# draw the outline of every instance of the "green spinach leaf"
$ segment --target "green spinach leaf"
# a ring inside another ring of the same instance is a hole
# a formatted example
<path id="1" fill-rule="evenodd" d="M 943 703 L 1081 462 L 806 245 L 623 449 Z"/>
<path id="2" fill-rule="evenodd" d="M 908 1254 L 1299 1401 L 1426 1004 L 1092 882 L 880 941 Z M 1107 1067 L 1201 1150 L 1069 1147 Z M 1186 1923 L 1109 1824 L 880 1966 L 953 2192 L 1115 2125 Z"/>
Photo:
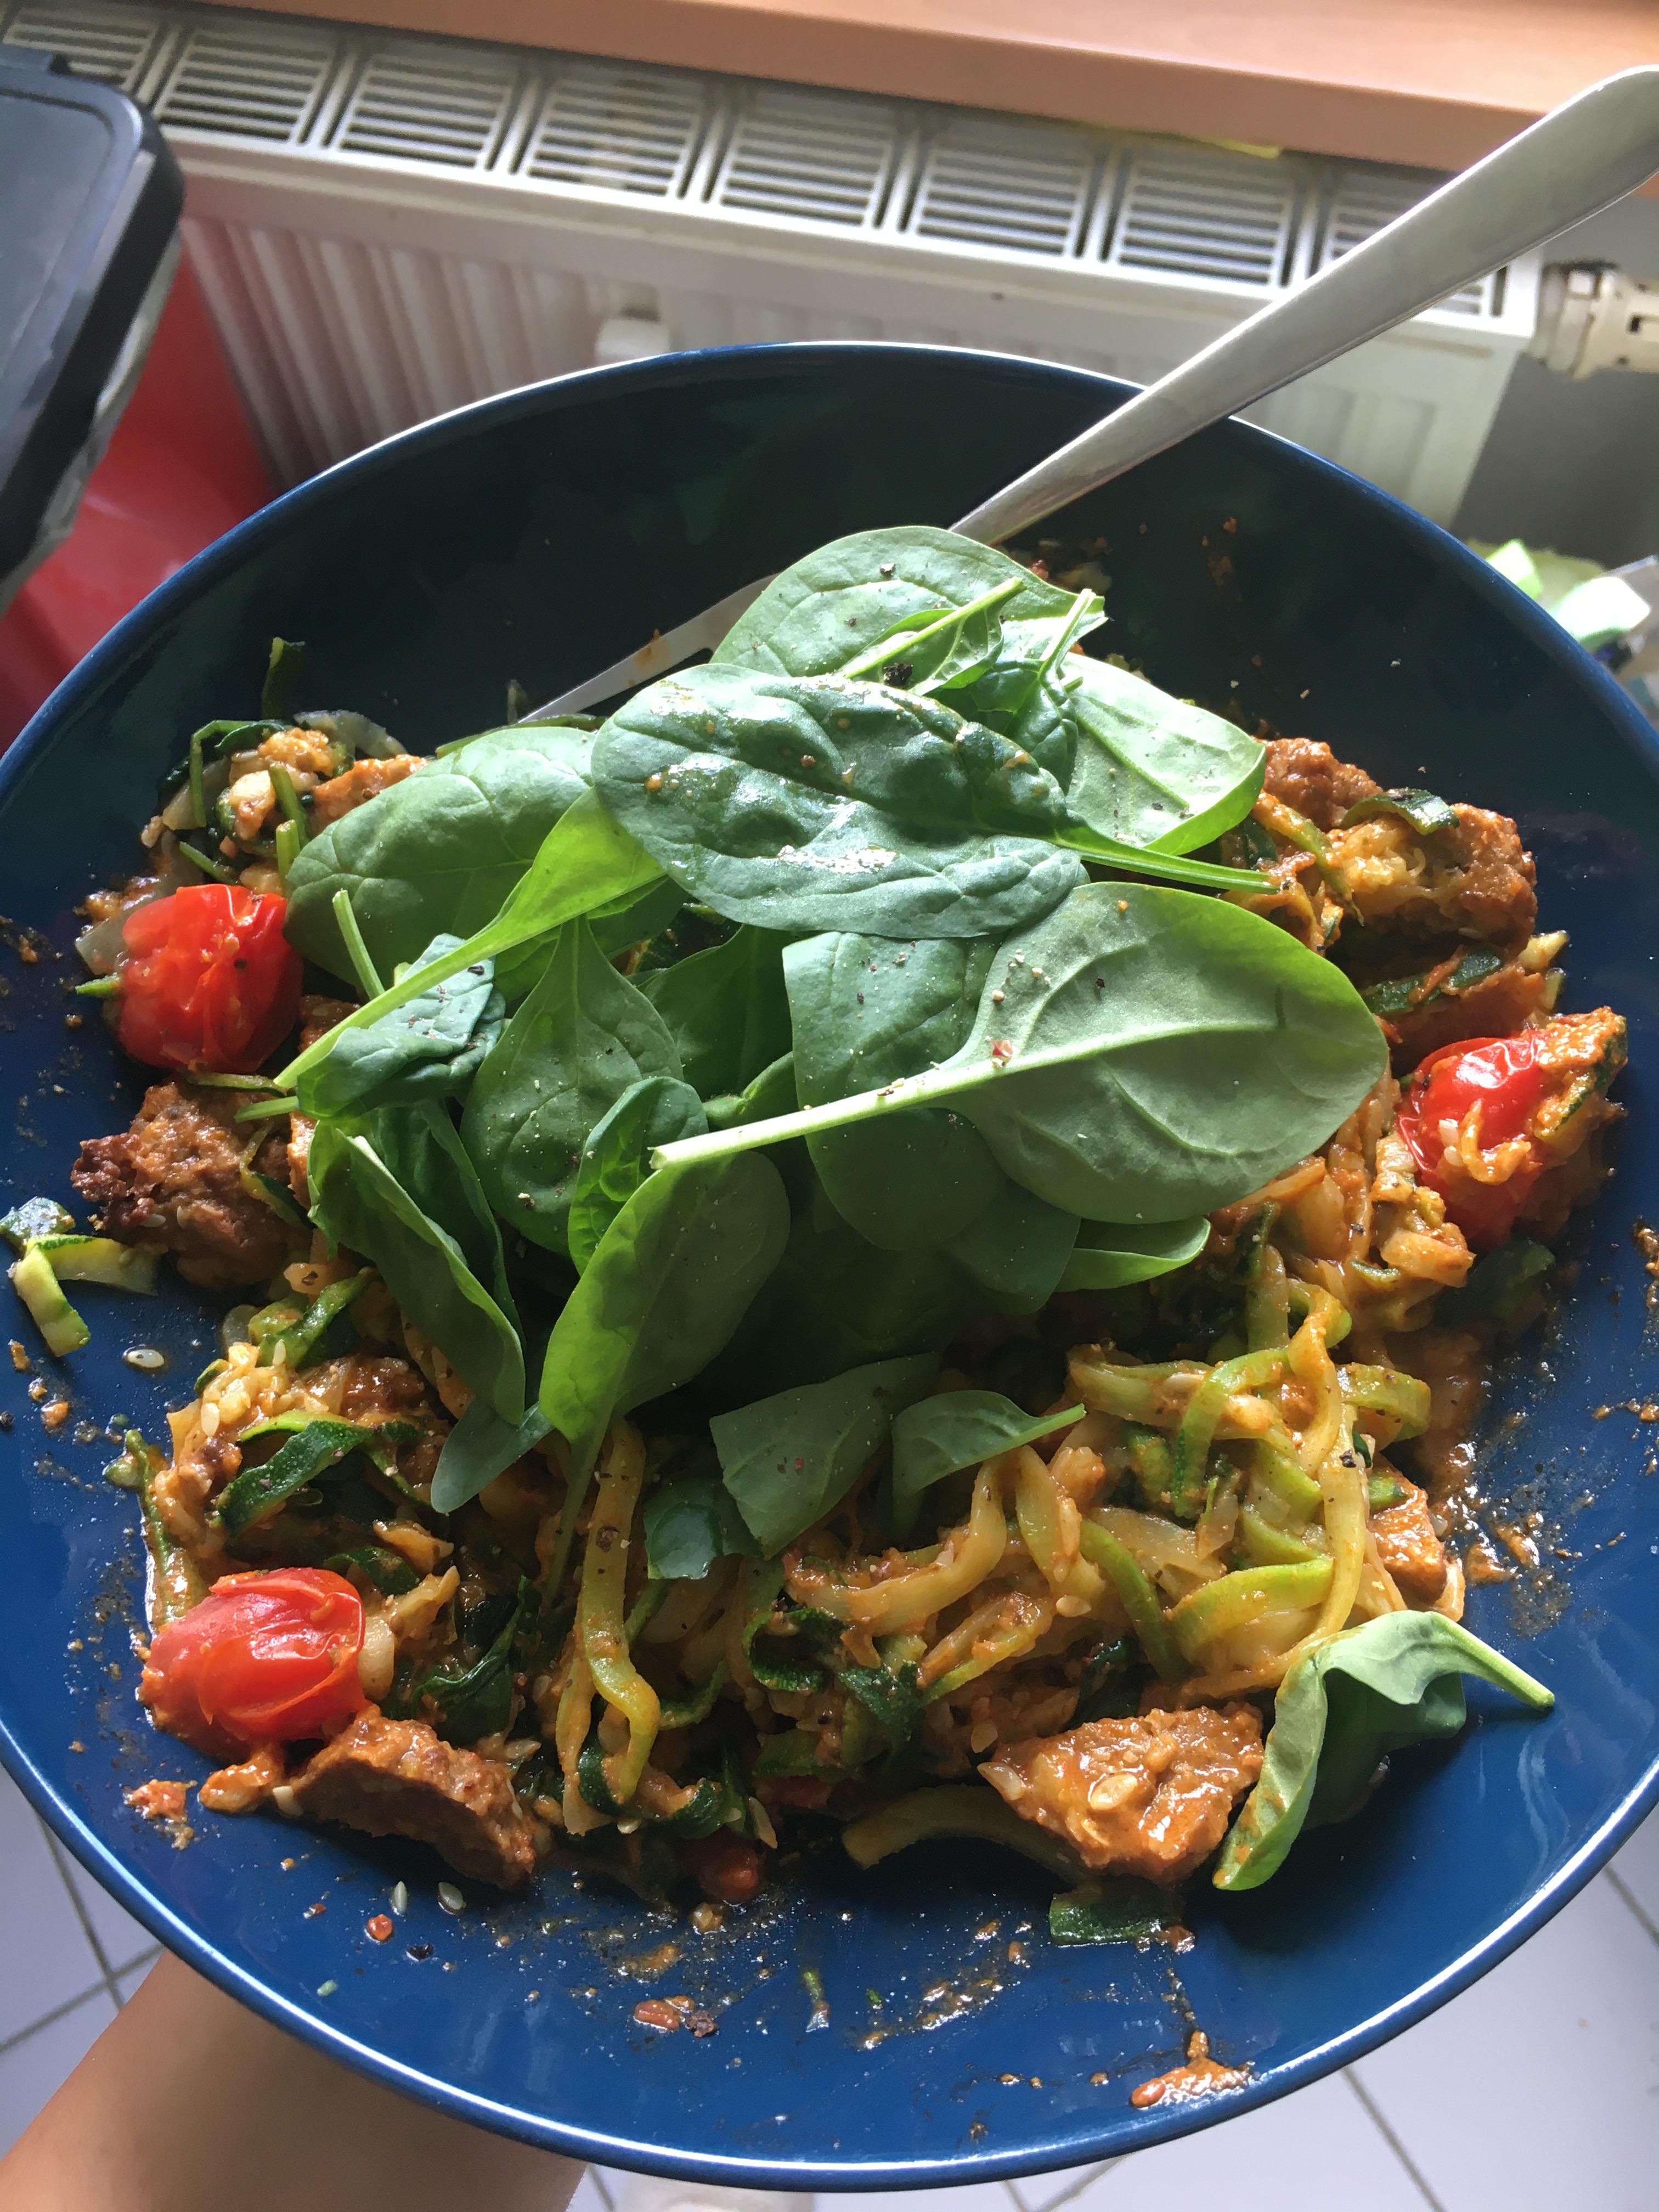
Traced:
<path id="1" fill-rule="evenodd" d="M 542 1440 L 551 1426 L 538 1404 L 532 1404 L 517 1425 L 503 1419 L 483 1396 L 475 1396 L 444 1441 L 431 1485 L 430 1503 L 435 1511 L 447 1514 L 457 1511 Z"/>
<path id="2" fill-rule="evenodd" d="M 485 958 L 409 1000 L 402 1008 L 343 1037 L 337 1048 L 301 1079 L 296 1089 L 301 1110 L 314 1115 L 345 1115 L 380 1106 L 460 1094 L 501 1033 L 505 1016 L 505 1001 L 494 984 L 494 963 Z M 412 965 L 416 971 L 457 948 L 461 940 L 446 933 L 436 936 Z"/>
<path id="3" fill-rule="evenodd" d="M 850 1227 L 812 1175 L 793 1218 L 782 1261 L 710 1381 L 724 1403 L 743 1403 L 756 1389 L 819 1382 L 855 1366 L 908 1354 L 939 1353 L 958 1331 L 983 1310 L 984 1300 L 945 1251 L 936 1249 L 897 1255 L 884 1252 Z"/>
<path id="4" fill-rule="evenodd" d="M 1102 835 L 1132 844 L 1185 854 L 1208 842 L 1248 814 L 1261 787 L 1267 754 L 1259 741 L 1223 718 L 1164 693 L 1131 672 L 1086 656 L 1071 656 L 1066 665 L 1067 700 L 1080 732 L 1067 797 L 1071 811 Z"/>
<path id="5" fill-rule="evenodd" d="M 1222 902 L 1149 885 L 1103 884 L 1079 888 L 1045 921 L 998 949 L 969 1042 L 943 1066 L 872 1093 L 665 1147 L 663 1160 L 702 1159 L 947 1102 L 975 1125 L 1006 1175 L 1054 1207 L 1094 1220 L 1145 1223 L 1188 1218 L 1240 1198 L 1321 1144 L 1370 1090 L 1387 1062 L 1381 1034 L 1346 977 L 1260 917 Z"/>
<path id="6" fill-rule="evenodd" d="M 1012 742 L 963 720 L 940 703 L 838 677 L 758 677 L 714 664 L 657 683 L 623 706 L 599 734 L 593 759 L 597 789 L 614 816 L 689 892 L 731 920 L 785 930 L 865 929 L 898 937 L 978 937 L 1034 921 L 1080 878 L 1079 863 L 1052 842 L 1066 818 L 1061 789 Z"/>
<path id="7" fill-rule="evenodd" d="M 603 908 L 618 908 L 656 882 L 662 872 L 590 793 L 571 804 L 550 831 L 493 921 L 422 969 L 410 971 L 301 1053 L 275 1080 L 289 1089 L 337 1048 L 344 1036 L 381 1018 L 477 961 L 501 958 L 551 935 L 565 922 Z"/>
<path id="8" fill-rule="evenodd" d="M 720 1480 L 712 1474 L 690 1476 L 661 1485 L 647 1499 L 642 1514 L 649 1575 L 654 1579 L 702 1580 L 721 1559 L 732 1556 L 756 1557 L 759 1549 L 743 1520 L 736 1503 Z"/>
<path id="9" fill-rule="evenodd" d="M 534 1597 L 533 1585 L 523 1580 L 511 1613 L 489 1645 L 471 1666 L 462 1669 L 447 1667 L 432 1668 L 410 1685 L 405 1695 L 412 1712 L 428 1716 L 439 1734 L 453 1744 L 467 1745 L 505 1731 L 512 1717 L 514 1698 L 513 1644 L 524 1613 Z"/>
<path id="10" fill-rule="evenodd" d="M 680 1060 L 666 1027 L 650 1001 L 605 957 L 585 920 L 565 923 L 549 966 L 478 1070 L 467 1100 L 461 1135 L 495 1212 L 530 1240 L 556 1252 L 568 1250 L 568 1217 L 584 1142 L 612 1106 L 645 1076 L 680 1079 Z"/>
<path id="11" fill-rule="evenodd" d="M 880 1087 L 952 1057 L 969 1036 L 995 947 L 988 940 L 924 939 L 907 943 L 851 933 L 830 933 L 792 944 L 782 958 L 795 1042 L 795 1080 L 800 1103 L 810 1107 Z M 826 1191 L 843 1217 L 871 1243 L 893 1251 L 927 1249 L 962 1232 L 983 1212 L 1007 1182 L 981 1136 L 949 1109 L 925 1109 L 814 1138 L 808 1146 Z"/>
<path id="12" fill-rule="evenodd" d="M 365 1137 L 387 1170 L 430 1220 L 455 1242 L 470 1269 L 517 1329 L 518 1317 L 507 1280 L 500 1228 L 475 1169 L 446 1109 L 427 1101 L 404 1107 L 381 1108 L 344 1127 Z"/>
<path id="13" fill-rule="evenodd" d="M 308 1164 L 313 1219 L 329 1238 L 372 1259 L 400 1308 L 422 1332 L 440 1346 L 462 1376 L 507 1422 L 516 1425 L 523 1413 L 525 1386 L 523 1350 L 512 1319 L 470 1267 L 456 1239 L 428 1216 L 364 1137 L 336 1122 L 323 1121 L 313 1135 Z"/>
<path id="14" fill-rule="evenodd" d="M 897 1414 L 892 1428 L 892 1474 L 895 1500 L 902 1505 L 951 1474 L 979 1465 L 987 1459 L 1032 1443 L 1075 1422 L 1085 1412 L 1080 1404 L 1034 1416 L 1012 1401 L 994 1391 L 969 1389 L 936 1394 L 919 1399 Z"/>
<path id="15" fill-rule="evenodd" d="M 793 1109 L 798 1102 L 793 1054 L 787 1053 L 762 1070 L 740 1094 L 712 1097 L 702 1103 L 706 1119 L 709 1128 L 732 1127 Z"/>
<path id="16" fill-rule="evenodd" d="M 669 1076 L 651 1076 L 632 1084 L 594 1126 L 583 1147 L 572 1186 L 568 1219 L 568 1250 L 579 1272 L 585 1268 L 617 1214 L 649 1176 L 651 1152 L 662 1143 L 702 1132 L 708 1126 L 696 1090 Z"/>
<path id="17" fill-rule="evenodd" d="M 714 662 L 770 673 L 811 675 L 839 669 L 890 635 L 907 618 L 963 609 L 1007 582 L 1018 586 L 1015 594 L 998 610 L 1004 623 L 1065 616 L 1074 595 L 1039 580 L 1002 552 L 935 526 L 918 525 L 854 533 L 816 550 L 781 574 L 729 632 L 714 655 Z"/>
<path id="18" fill-rule="evenodd" d="M 678 1048 L 684 1079 L 703 1098 L 742 1092 L 755 1078 L 792 1048 L 790 1012 L 783 976 L 784 938 L 774 932 L 744 926 L 720 945 L 647 975 L 640 987 L 663 1019 Z"/>
<path id="19" fill-rule="evenodd" d="M 850 1489 L 888 1437 L 894 1417 L 928 1388 L 937 1370 L 937 1359 L 929 1354 L 867 1365 L 824 1382 L 783 1392 L 714 1419 L 710 1426 L 726 1486 L 765 1556 L 773 1557 L 830 1510 Z"/>
<path id="20" fill-rule="evenodd" d="M 1036 1314 L 1060 1285 L 1080 1229 L 1079 1216 L 1053 1205 L 1016 1182 L 1006 1180 L 988 1207 L 942 1248 L 977 1294 L 978 1304 L 1018 1316 Z"/>
<path id="21" fill-rule="evenodd" d="M 1057 1287 L 1066 1291 L 1093 1291 L 1115 1289 L 1172 1272 L 1195 1259 L 1208 1241 L 1211 1224 L 1206 1216 L 1132 1226 L 1094 1222 L 1083 1222 Z"/>
<path id="22" fill-rule="evenodd" d="M 1553 1693 L 1498 1652 L 1440 1613 L 1407 1611 L 1385 1614 L 1340 1633 L 1295 1661 L 1279 1688 L 1261 1776 L 1229 1832 L 1212 1879 L 1220 1889 L 1240 1890 L 1258 1887 L 1275 1872 L 1308 1821 L 1340 1817 L 1356 1803 L 1387 1752 L 1410 1743 L 1456 1733 L 1465 1719 L 1460 1675 L 1474 1675 L 1507 1690 L 1537 1711 L 1553 1705 Z"/>
<path id="23" fill-rule="evenodd" d="M 570 1447 L 574 1483 L 586 1480 L 612 1419 L 696 1377 L 731 1338 L 750 1303 L 777 1264 L 788 1233 L 788 1205 L 781 1180 L 769 1162 L 744 1157 L 710 1169 L 658 1170 L 629 1198 L 607 1231 L 555 1324 L 542 1373 L 540 1408 Z"/>
<path id="24" fill-rule="evenodd" d="M 354 974 L 331 910 L 335 892 L 345 888 L 372 957 L 383 976 L 399 962 L 413 960 L 441 932 L 464 939 L 489 923 L 529 866 L 547 833 L 586 788 L 591 737 L 574 730 L 523 725 L 483 733 L 341 817 L 309 840 L 289 872 L 287 933 L 304 955 L 347 979 Z"/>

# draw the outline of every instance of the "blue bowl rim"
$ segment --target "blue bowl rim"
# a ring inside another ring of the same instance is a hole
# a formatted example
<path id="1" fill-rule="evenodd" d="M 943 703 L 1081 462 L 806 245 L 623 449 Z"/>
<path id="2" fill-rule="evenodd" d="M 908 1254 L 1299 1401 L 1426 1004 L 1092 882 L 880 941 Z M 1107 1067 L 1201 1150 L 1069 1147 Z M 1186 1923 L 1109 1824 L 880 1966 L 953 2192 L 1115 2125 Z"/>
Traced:
<path id="1" fill-rule="evenodd" d="M 156 1899 L 32 1763 L 0 1711 L 0 1758 L 38 1813 L 94 1877 L 176 1955 L 267 2021 L 388 2087 L 453 2116 L 566 2156 L 663 2176 L 740 2187 L 862 2191 L 976 2185 L 1057 2169 L 1054 2148 L 983 2150 L 957 2158 L 813 2165 L 670 2150 L 550 2119 L 435 2079 L 385 2054 L 263 1984 Z M 418 443 L 445 444 L 483 422 L 538 411 L 554 393 L 576 401 L 595 380 L 645 390 L 700 381 L 713 368 L 811 368 L 878 355 L 915 362 L 969 361 L 1040 379 L 1060 374 L 1119 403 L 1139 387 L 1098 373 L 988 349 L 845 340 L 715 348 L 575 372 L 518 387 L 427 420 L 343 459 L 277 497 L 203 550 L 131 610 L 54 690 L 0 759 L 0 804 L 51 742 L 56 721 L 96 690 L 133 640 L 312 503 L 325 500 L 343 478 L 368 479 Z M 1364 2056 L 1461 1993 L 1540 1929 L 1588 1883 L 1659 1802 L 1659 1746 L 1643 1776 L 1620 1805 L 1525 1905 L 1405 1998 L 1296 2057 L 1267 2067 L 1223 2099 L 1163 2103 L 1113 2118 L 1066 2147 L 1066 2166 L 1144 2150 L 1261 2107 Z M 1269 431 L 1232 417 L 1218 427 L 1225 434 L 1276 447 L 1280 465 L 1337 483 L 1495 606 L 1609 717 L 1659 781 L 1659 734 L 1606 669 L 1548 615 L 1448 532 L 1370 483 Z"/>

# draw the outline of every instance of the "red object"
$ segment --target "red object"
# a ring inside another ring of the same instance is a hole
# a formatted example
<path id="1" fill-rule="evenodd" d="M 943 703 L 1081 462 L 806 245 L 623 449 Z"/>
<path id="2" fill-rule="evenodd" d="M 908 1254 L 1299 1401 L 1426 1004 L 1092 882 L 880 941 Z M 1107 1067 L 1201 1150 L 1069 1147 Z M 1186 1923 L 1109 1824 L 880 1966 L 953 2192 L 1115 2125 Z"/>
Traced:
<path id="1" fill-rule="evenodd" d="M 161 1727 L 216 1757 L 238 1753 L 262 1741 L 287 1741 L 318 1735 L 328 1723 L 346 1718 L 366 1703 L 356 1666 L 365 1628 L 362 1599 L 344 1577 L 324 1569 L 284 1568 L 222 1578 L 202 1601 L 156 1634 L 144 1669 L 141 1694 Z"/>
<path id="2" fill-rule="evenodd" d="M 1488 1249 L 1504 1240 L 1547 1163 L 1527 1133 L 1529 1118 L 1546 1092 L 1547 1076 L 1538 1060 L 1544 1032 L 1534 1029 L 1507 1038 L 1453 1043 L 1430 1055 L 1416 1071 L 1398 1117 L 1397 1128 L 1416 1163 L 1421 1182 L 1446 1198 L 1449 1214 L 1475 1249 Z M 1446 1146 L 1440 1133 L 1443 1121 L 1461 1124 L 1477 1102 L 1480 1105 L 1480 1146 L 1485 1152 L 1516 1138 L 1527 1139 L 1530 1157 L 1502 1182 L 1486 1184 L 1460 1175 L 1452 1184 L 1442 1165 Z"/>
<path id="3" fill-rule="evenodd" d="M 180 264 L 143 377 L 86 491 L 72 534 L 29 578 L 0 621 L 0 748 L 9 743 L 59 682 L 123 615 L 199 551 L 270 499 L 272 488 L 189 265 Z"/>
<path id="4" fill-rule="evenodd" d="M 128 957 L 120 965 L 118 1041 L 128 1054 L 148 1066 L 247 1073 L 254 1073 L 295 1024 L 303 974 L 301 959 L 283 935 L 287 902 L 275 894 L 256 894 L 232 885 L 190 885 L 132 909 L 122 927 Z"/>
<path id="5" fill-rule="evenodd" d="M 720 1902 L 744 1903 L 751 1899 L 762 1886 L 764 1857 L 757 1844 L 727 1830 L 719 1830 L 708 1837 L 689 1840 L 682 1846 L 686 1866 L 707 1895 Z"/>

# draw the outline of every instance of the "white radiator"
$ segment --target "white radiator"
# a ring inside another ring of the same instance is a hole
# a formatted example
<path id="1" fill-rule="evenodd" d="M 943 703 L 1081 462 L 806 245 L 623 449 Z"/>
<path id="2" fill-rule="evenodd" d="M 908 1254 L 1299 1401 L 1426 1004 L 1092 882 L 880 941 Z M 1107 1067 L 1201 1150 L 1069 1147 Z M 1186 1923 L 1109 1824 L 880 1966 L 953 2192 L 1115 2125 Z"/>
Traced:
<path id="1" fill-rule="evenodd" d="M 951 108 L 225 10 L 103 0 L 0 0 L 0 39 L 64 52 L 80 70 L 118 82 L 154 107 L 188 176 L 186 246 L 277 478 L 289 483 L 387 434 L 469 400 L 621 354 L 775 339 L 861 337 L 988 347 L 1147 380 L 1362 240 L 1438 181 L 1430 172 L 1244 152 Z M 1450 521 L 1535 314 L 1539 270 L 1529 258 L 1261 404 L 1251 417 Z"/>

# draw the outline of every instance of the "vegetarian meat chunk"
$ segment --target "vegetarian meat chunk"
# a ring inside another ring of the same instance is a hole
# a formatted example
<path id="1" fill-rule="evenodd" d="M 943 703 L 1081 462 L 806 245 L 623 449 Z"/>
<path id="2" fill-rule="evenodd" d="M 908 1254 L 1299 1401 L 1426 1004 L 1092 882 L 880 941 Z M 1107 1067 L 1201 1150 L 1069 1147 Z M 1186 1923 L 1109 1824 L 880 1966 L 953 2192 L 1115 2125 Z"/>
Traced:
<path id="1" fill-rule="evenodd" d="M 85 1141 L 71 1175 L 72 1186 L 95 1211 L 102 1228 L 118 1240 L 162 1248 L 173 1254 L 185 1279 L 215 1291 L 264 1284 L 303 1248 L 303 1241 L 257 1192 L 245 1187 L 241 1170 L 250 1132 L 234 1119 L 242 1095 L 169 1081 L 149 1089 L 128 1132 Z M 286 1168 L 286 1139 L 279 1134 L 267 1138 L 252 1165 L 279 1178 Z"/>
<path id="2" fill-rule="evenodd" d="M 1238 1798 L 1257 1780 L 1262 1760 L 1261 1719 L 1255 1706 L 1239 1701 L 1222 1708 L 1197 1706 L 1090 1723 L 1057 1736 L 1016 1742 L 983 1765 L 980 1771 L 1022 1816 L 1069 1842 L 1091 1870 L 1121 1872 L 1169 1884 L 1183 1881 L 1221 1843 Z"/>
<path id="3" fill-rule="evenodd" d="M 390 1720 L 371 1707 L 311 1759 L 292 1784 L 295 1809 L 378 1836 L 399 1835 L 429 1844 L 461 1875 L 508 1890 L 522 1884 L 536 1866 L 535 1830 L 518 1805 L 507 1771 L 500 1763 L 446 1743 L 425 1722 Z"/>
<path id="4" fill-rule="evenodd" d="M 1512 819 L 1488 811 L 1459 803 L 1452 807 L 1454 824 L 1422 835 L 1401 815 L 1380 813 L 1331 836 L 1331 854 L 1352 895 L 1354 909 L 1367 927 L 1417 939 L 1475 939 L 1510 954 L 1520 951 L 1531 935 L 1537 918 L 1534 863 Z"/>
<path id="5" fill-rule="evenodd" d="M 1308 817 L 1324 831 L 1334 829 L 1350 806 L 1379 789 L 1372 779 L 1362 769 L 1337 759 L 1328 744 L 1304 738 L 1275 738 L 1267 742 L 1264 792 Z"/>
<path id="6" fill-rule="evenodd" d="M 1369 1523 L 1381 1564 L 1407 1598 L 1430 1606 L 1440 1597 L 1447 1582 L 1449 1563 L 1445 1547 L 1435 1531 L 1425 1492 L 1397 1475 L 1406 1495 L 1401 1502 L 1373 1514 Z"/>
<path id="7" fill-rule="evenodd" d="M 313 834 L 405 778 L 423 763 L 422 756 L 397 755 L 386 758 L 369 757 L 360 760 L 343 773 L 315 787 L 310 814 L 310 827 Z"/>

